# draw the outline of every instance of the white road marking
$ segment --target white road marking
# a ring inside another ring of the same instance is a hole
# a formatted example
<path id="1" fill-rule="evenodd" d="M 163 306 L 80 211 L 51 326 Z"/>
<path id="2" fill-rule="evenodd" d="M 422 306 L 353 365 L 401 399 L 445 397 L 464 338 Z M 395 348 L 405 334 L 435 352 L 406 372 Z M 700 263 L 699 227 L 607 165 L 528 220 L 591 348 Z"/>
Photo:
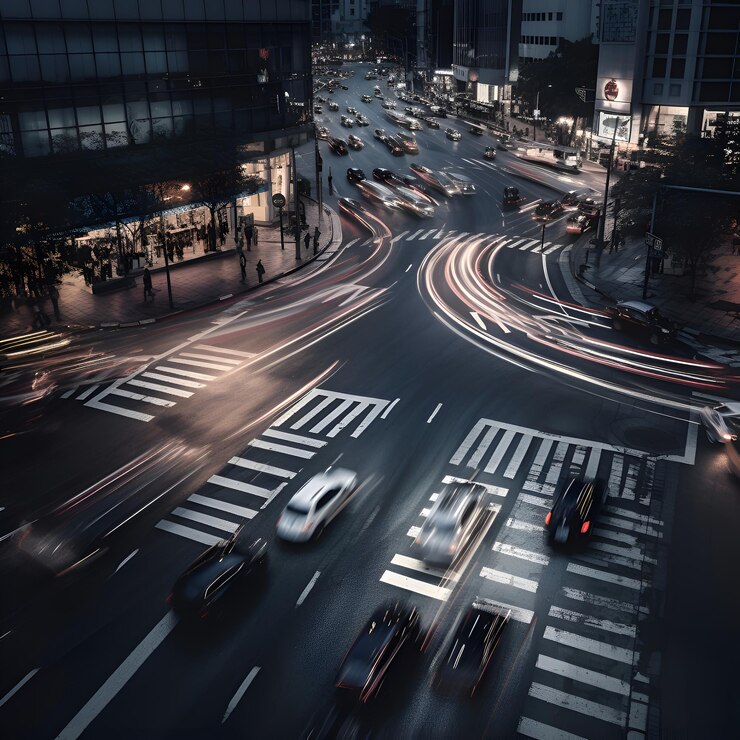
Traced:
<path id="1" fill-rule="evenodd" d="M 513 587 L 533 593 L 536 593 L 538 586 L 538 582 L 533 580 L 517 576 L 501 571 L 486 567 L 483 567 L 479 575 L 484 578 L 501 584 L 513 586 Z"/>
<path id="2" fill-rule="evenodd" d="M 479 315 L 477 311 L 471 311 L 470 314 L 473 319 L 482 330 L 487 331 L 487 326 Z"/>
<path id="3" fill-rule="evenodd" d="M 270 490 L 219 475 L 213 475 L 206 481 L 215 485 L 250 494 L 267 499 L 271 498 L 274 492 Z"/>
<path id="4" fill-rule="evenodd" d="M 386 570 L 381 577 L 380 581 L 387 584 L 442 601 L 446 601 L 451 593 L 451 589 L 439 586 L 435 586 L 419 580 L 407 577 L 392 571 Z"/>
<path id="5" fill-rule="evenodd" d="M 632 616 L 638 614 L 638 607 L 634 604 L 603 596 L 577 589 L 568 587 L 562 587 L 563 594 L 568 598 L 592 605 L 597 607 L 601 607 L 623 612 Z"/>
<path id="6" fill-rule="evenodd" d="M 424 230 L 425 229 L 420 229 L 412 235 L 406 238 L 407 241 L 413 240 L 421 234 Z"/>
<path id="7" fill-rule="evenodd" d="M 622 455 L 615 454 L 612 459 L 612 464 L 610 470 L 607 486 L 608 488 L 608 495 L 614 497 L 619 497 L 621 481 L 623 470 L 624 459 Z"/>
<path id="8" fill-rule="evenodd" d="M 424 240 L 437 230 L 436 228 L 430 230 L 422 236 L 421 236 L 419 240 Z"/>
<path id="9" fill-rule="evenodd" d="M 296 473 L 292 471 L 262 463 L 255 462 L 246 458 L 236 457 L 232 457 L 227 463 L 275 476 L 285 478 L 291 478 L 295 477 Z"/>
<path id="10" fill-rule="evenodd" d="M 316 571 L 311 579 L 298 598 L 295 606 L 298 607 L 302 605 L 317 581 L 320 576 L 320 571 Z"/>
<path id="11" fill-rule="evenodd" d="M 507 248 L 515 248 L 524 242 L 528 241 L 528 240 L 524 238 L 520 238 L 520 239 L 505 244 Z"/>
<path id="12" fill-rule="evenodd" d="M 164 372 L 179 376 L 196 380 L 212 381 L 217 379 L 217 376 L 210 375 L 196 372 L 183 370 L 178 368 L 174 368 L 166 366 L 158 366 L 154 369 Z"/>
<path id="13" fill-rule="evenodd" d="M 223 538 L 202 532 L 198 530 L 163 519 L 155 527 L 163 530 L 209 546 L 213 545 L 223 540 Z"/>
<path id="14" fill-rule="evenodd" d="M 226 722 L 231 713 L 232 713 L 260 670 L 260 667 L 256 666 L 250 670 L 247 676 L 239 687 L 227 706 L 227 708 L 222 719 L 222 724 Z"/>
<path id="15" fill-rule="evenodd" d="M 39 671 L 39 667 L 32 670 L 22 679 L 8 692 L 0 700 L 0 707 L 6 704 L 26 683 L 32 679 L 35 674 Z"/>
<path id="16" fill-rule="evenodd" d="M 547 508 L 549 509 L 552 505 L 551 499 L 546 499 L 535 496 L 529 494 L 521 493 L 518 498 L 521 502 L 540 507 Z"/>
<path id="17" fill-rule="evenodd" d="M 91 386 L 84 391 L 78 396 L 77 395 L 76 400 L 85 400 L 94 393 L 94 391 L 99 387 L 99 383 Z M 70 391 L 70 395 L 71 393 L 74 391 Z"/>
<path id="18" fill-rule="evenodd" d="M 426 564 L 421 560 L 398 554 L 395 554 L 391 561 L 391 565 L 397 565 L 404 568 L 417 571 L 441 580 L 445 579 L 456 583 L 460 579 L 460 574 L 452 570 L 447 571 L 443 569 L 432 567 Z"/>
<path id="19" fill-rule="evenodd" d="M 507 451 L 516 433 L 511 430 L 507 430 L 503 435 L 484 469 L 486 473 L 494 474 L 500 463 Z"/>
<path id="20" fill-rule="evenodd" d="M 511 612 L 511 619 L 527 624 L 531 623 L 531 622 L 534 617 L 534 612 L 523 608 L 488 598 L 480 598 L 481 601 L 489 605 Z"/>
<path id="21" fill-rule="evenodd" d="M 636 626 L 614 622 L 610 620 L 600 619 L 556 606 L 551 606 L 548 615 L 553 618 L 561 619 L 570 622 L 600 629 L 617 634 L 624 635 L 632 638 L 636 638 Z"/>
<path id="22" fill-rule="evenodd" d="M 540 654 L 537 659 L 535 667 L 581 683 L 624 696 L 630 696 L 630 684 L 619 679 L 563 661 Z"/>
<path id="23" fill-rule="evenodd" d="M 587 740 L 582 737 L 526 717 L 522 717 L 517 728 L 518 733 L 536 740 Z"/>
<path id="24" fill-rule="evenodd" d="M 529 688 L 529 695 L 535 698 L 566 709 L 624 727 L 627 718 L 625 712 L 591 701 L 587 700 L 575 695 L 566 693 L 545 685 L 534 683 Z"/>
<path id="25" fill-rule="evenodd" d="M 407 532 L 407 536 L 413 538 L 411 539 L 415 539 L 418 535 L 421 530 L 421 527 L 416 526 L 412 526 Z"/>
<path id="26" fill-rule="evenodd" d="M 494 426 L 490 426 L 486 431 L 475 451 L 467 463 L 467 467 L 477 469 L 484 455 L 488 449 L 492 441 L 498 432 L 498 428 Z"/>
<path id="27" fill-rule="evenodd" d="M 548 255 L 560 248 L 563 244 L 554 244 L 554 245 L 546 249 L 543 253 L 544 255 Z"/>
<path id="28" fill-rule="evenodd" d="M 216 360 L 221 363 L 228 363 L 234 366 L 240 365 L 244 360 L 234 359 L 230 358 L 204 354 L 187 352 L 181 352 L 179 357 L 184 357 L 201 360 L 212 361 Z"/>
<path id="29" fill-rule="evenodd" d="M 649 524 L 662 527 L 664 526 L 664 522 L 647 515 L 640 514 L 629 510 L 610 505 L 610 506 L 605 507 L 605 511 L 618 516 L 636 520 L 643 524 Z"/>
<path id="30" fill-rule="evenodd" d="M 566 570 L 574 574 L 618 585 L 637 590 L 641 589 L 641 585 L 638 580 L 622 576 L 606 571 L 592 568 L 574 563 L 569 563 Z"/>
<path id="31" fill-rule="evenodd" d="M 261 435 L 299 444 L 310 447 L 319 448 L 326 446 L 327 442 L 291 433 L 278 430 L 272 428 L 268 428 Z"/>
<path id="32" fill-rule="evenodd" d="M 585 478 L 588 480 L 592 480 L 596 477 L 601 454 L 601 450 L 598 448 L 591 448 L 585 473 Z"/>
<path id="33" fill-rule="evenodd" d="M 336 419 L 346 412 L 347 412 L 354 402 L 353 400 L 344 400 L 319 422 L 310 429 L 311 434 L 319 434 Z"/>
<path id="34" fill-rule="evenodd" d="M 491 548 L 495 551 L 508 556 L 524 560 L 545 566 L 549 564 L 549 557 L 542 553 L 535 552 L 496 541 Z"/>
<path id="35" fill-rule="evenodd" d="M 621 497 L 634 502 L 635 496 L 635 490 L 637 486 L 637 481 L 640 467 L 639 463 L 629 462 L 627 472 L 625 478 L 624 487 L 622 491 Z"/>
<path id="36" fill-rule="evenodd" d="M 488 494 L 504 497 L 508 494 L 508 489 L 493 485 L 483 483 L 468 479 L 447 475 L 442 478 L 442 484 L 448 485 L 453 483 L 464 484 L 473 484 L 486 490 Z"/>
<path id="37" fill-rule="evenodd" d="M 254 439 L 248 443 L 251 446 L 275 452 L 305 459 L 309 459 L 316 454 L 314 451 L 300 449 L 275 443 L 268 442 L 258 439 Z"/>
<path id="38" fill-rule="evenodd" d="M 441 408 L 443 404 L 442 403 L 438 403 L 438 404 L 428 419 L 426 423 L 429 424 L 434 418 Z"/>
<path id="39" fill-rule="evenodd" d="M 553 439 L 543 439 L 537 454 L 533 462 L 529 472 L 527 478 L 522 487 L 528 490 L 534 490 L 542 492 L 542 488 L 537 482 L 543 468 L 545 462 L 553 443 Z"/>
<path id="40" fill-rule="evenodd" d="M 387 418 L 390 412 L 400 400 L 400 398 L 396 398 L 395 400 L 388 405 L 382 414 L 381 417 L 383 419 Z"/>
<path id="41" fill-rule="evenodd" d="M 114 572 L 117 572 L 128 562 L 139 552 L 139 549 L 137 548 L 127 556 L 123 559 Z M 1 702 L 0 706 L 2 706 Z"/>
<path id="42" fill-rule="evenodd" d="M 544 527 L 541 525 L 535 524 L 515 518 L 510 517 L 506 522 L 505 526 L 514 530 L 529 532 L 544 532 Z"/>
<path id="43" fill-rule="evenodd" d="M 400 232 L 402 233 L 396 236 L 391 239 L 391 244 L 393 244 L 401 239 L 410 232 L 407 230 L 402 232 Z"/>
<path id="44" fill-rule="evenodd" d="M 229 365 L 225 365 L 212 362 L 208 362 L 197 360 L 184 359 L 181 357 L 170 357 L 168 362 L 190 366 L 222 371 L 229 371 L 233 369 L 233 367 Z"/>
<path id="45" fill-rule="evenodd" d="M 71 389 L 62 394 L 61 397 L 63 399 L 67 399 L 75 393 L 77 389 L 77 387 L 75 387 Z"/>
<path id="46" fill-rule="evenodd" d="M 406 273 L 409 272 L 409 269 L 410 271 L 413 265 L 411 264 L 409 264 L 405 271 Z"/>
<path id="47" fill-rule="evenodd" d="M 169 611 L 129 655 L 58 735 L 56 740 L 76 740 L 105 708 L 176 626 L 178 621 L 173 612 Z"/>
<path id="48" fill-rule="evenodd" d="M 127 417 L 141 421 L 148 422 L 155 418 L 153 415 L 127 409 L 93 399 L 84 404 L 88 407 Z"/>
<path id="49" fill-rule="evenodd" d="M 634 655 L 633 650 L 623 648 L 554 627 L 547 626 L 542 638 L 570 647 L 623 663 L 632 666 Z"/>
<path id="50" fill-rule="evenodd" d="M 335 400 L 331 397 L 326 397 L 310 411 L 291 425 L 290 429 L 299 429 L 320 413 Z M 279 419 L 273 426 L 277 426 L 281 424 Z"/>
<path id="51" fill-rule="evenodd" d="M 175 406 L 176 402 L 163 399 L 157 397 L 147 396 L 116 387 L 109 390 L 109 395 L 114 395 L 148 403 L 159 406 L 169 408 Z"/>
<path id="52" fill-rule="evenodd" d="M 245 519 L 252 519 L 258 512 L 252 509 L 216 499 L 197 494 L 193 494 L 187 498 L 194 503 L 203 506 L 212 508 L 232 514 Z"/>
<path id="53" fill-rule="evenodd" d="M 209 345 L 203 345 L 199 344 L 194 346 L 195 349 L 233 355 L 238 357 L 242 357 L 247 359 L 255 356 L 255 353 L 245 352 L 236 350 L 217 347 Z"/>
<path id="54" fill-rule="evenodd" d="M 193 511 L 180 507 L 176 507 L 171 513 L 172 516 L 177 516 L 181 518 L 192 520 L 210 527 L 232 533 L 238 529 L 239 524 L 226 520 L 199 512 Z"/>
<path id="55" fill-rule="evenodd" d="M 125 384 L 137 387 L 145 388 L 167 394 L 174 395 L 179 397 L 188 398 L 192 396 L 193 392 L 167 386 L 157 383 L 153 383 L 137 379 L 131 379 Z"/>
<path id="56" fill-rule="evenodd" d="M 504 473 L 504 477 L 512 479 L 515 477 L 524 458 L 533 439 L 532 435 L 523 435 Z"/>
<path id="57" fill-rule="evenodd" d="M 173 377 L 169 375 L 164 375 L 159 373 L 147 372 L 142 373 L 142 377 L 152 378 L 152 379 L 165 381 L 172 384 L 184 387 L 195 388 L 197 389 L 206 387 L 204 383 L 199 383 L 194 381 Z"/>
<path id="58" fill-rule="evenodd" d="M 355 408 L 348 414 L 341 418 L 339 422 L 326 434 L 327 437 L 334 438 L 341 430 L 347 426 L 363 413 L 367 411 L 370 405 L 367 403 L 360 403 L 355 405 Z"/>
<path id="59" fill-rule="evenodd" d="M 539 245 L 540 241 L 539 239 L 533 239 L 519 247 L 519 251 L 526 250 L 536 245 Z"/>
<path id="60" fill-rule="evenodd" d="M 352 240 L 346 244 L 344 246 L 345 249 L 347 249 L 354 245 L 355 243 L 359 241 L 359 237 Z"/>

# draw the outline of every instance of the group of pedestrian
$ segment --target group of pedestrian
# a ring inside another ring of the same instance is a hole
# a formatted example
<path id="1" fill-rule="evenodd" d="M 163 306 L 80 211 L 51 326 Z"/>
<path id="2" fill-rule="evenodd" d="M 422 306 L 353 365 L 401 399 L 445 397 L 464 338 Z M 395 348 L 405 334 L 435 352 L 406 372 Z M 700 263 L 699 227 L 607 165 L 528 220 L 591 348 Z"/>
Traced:
<path id="1" fill-rule="evenodd" d="M 313 239 L 313 254 L 316 255 L 318 250 L 319 239 L 321 232 L 316 226 L 313 233 L 313 238 L 308 230 L 304 236 L 304 248 L 308 251 L 310 247 L 311 239 Z"/>

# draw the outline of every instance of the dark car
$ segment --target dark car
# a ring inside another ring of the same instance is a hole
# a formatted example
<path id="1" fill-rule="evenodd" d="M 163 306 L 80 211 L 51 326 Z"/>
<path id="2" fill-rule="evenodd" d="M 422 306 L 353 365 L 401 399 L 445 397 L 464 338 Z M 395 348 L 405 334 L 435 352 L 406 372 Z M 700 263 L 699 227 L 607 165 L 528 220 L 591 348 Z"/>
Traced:
<path id="1" fill-rule="evenodd" d="M 588 197 L 581 200 L 578 205 L 578 212 L 584 215 L 591 220 L 597 220 L 601 214 L 601 203 L 592 198 Z"/>
<path id="2" fill-rule="evenodd" d="M 564 208 L 559 200 L 553 200 L 540 203 L 535 210 L 533 218 L 539 221 L 548 221 L 558 217 L 564 212 Z"/>
<path id="3" fill-rule="evenodd" d="M 175 611 L 184 616 L 198 616 L 204 619 L 222 599 L 233 589 L 254 581 L 257 577 L 265 575 L 267 562 L 267 546 L 264 540 L 250 538 L 242 526 L 228 539 L 213 545 L 198 557 L 177 580 L 168 600 Z"/>
<path id="4" fill-rule="evenodd" d="M 337 202 L 340 211 L 341 211 L 346 215 L 363 220 L 369 213 L 366 207 L 358 200 L 350 198 L 339 198 Z"/>
<path id="5" fill-rule="evenodd" d="M 347 143 L 342 139 L 334 137 L 330 137 L 328 141 L 330 149 L 335 153 L 342 156 L 348 154 L 348 150 Z"/>
<path id="6" fill-rule="evenodd" d="M 404 648 L 413 645 L 419 636 L 420 628 L 419 614 L 416 608 L 410 608 L 398 603 L 390 603 L 376 610 L 370 618 L 345 657 L 337 674 L 336 683 L 337 688 L 363 702 L 367 702 L 376 696 L 391 668 L 399 661 Z"/>
<path id="7" fill-rule="evenodd" d="M 352 134 L 350 134 L 347 139 L 349 148 L 356 150 L 361 150 L 364 146 L 364 142 L 358 137 Z"/>
<path id="8" fill-rule="evenodd" d="M 582 189 L 578 190 L 572 190 L 564 194 L 560 199 L 564 207 L 569 208 L 577 208 L 582 201 L 588 198 L 591 191 Z"/>
<path id="9" fill-rule="evenodd" d="M 461 617 L 454 632 L 448 642 L 434 679 L 435 686 L 440 689 L 465 692 L 472 696 L 485 674 L 510 618 L 511 610 L 502 608 L 478 597 Z"/>
<path id="10" fill-rule="evenodd" d="M 422 120 L 427 124 L 429 128 L 434 129 L 439 129 L 440 125 L 438 121 L 434 118 L 428 117 L 424 117 Z"/>
<path id="11" fill-rule="evenodd" d="M 593 221 L 582 214 L 576 214 L 569 217 L 566 222 L 566 233 L 571 234 L 580 235 L 593 226 Z"/>
<path id="12" fill-rule="evenodd" d="M 374 168 L 372 174 L 374 179 L 377 181 L 387 185 L 394 186 L 403 184 L 395 173 L 385 168 Z"/>
<path id="13" fill-rule="evenodd" d="M 401 156 L 405 153 L 402 145 L 400 141 L 392 136 L 388 136 L 383 139 L 383 143 L 387 146 L 390 152 L 395 156 Z"/>
<path id="14" fill-rule="evenodd" d="M 641 301 L 624 301 L 619 303 L 614 307 L 607 309 L 612 318 L 612 328 L 618 331 L 628 330 L 639 334 L 649 339 L 652 344 L 656 345 L 667 342 L 674 338 L 677 332 L 677 326 L 662 315 L 656 307 Z"/>
<path id="15" fill-rule="evenodd" d="M 351 167 L 353 168 L 348 168 L 346 175 L 348 181 L 353 182 L 358 182 L 366 179 L 364 172 L 359 168 Z"/>
<path id="16" fill-rule="evenodd" d="M 518 189 L 513 186 L 504 187 L 503 198 L 503 206 L 518 206 L 524 201 Z"/>
<path id="17" fill-rule="evenodd" d="M 485 159 L 494 160 L 496 157 L 496 151 L 494 147 L 488 146 L 484 151 L 483 156 Z"/>
<path id="18" fill-rule="evenodd" d="M 566 544 L 581 541 L 592 534 L 594 519 L 605 502 L 608 491 L 601 482 L 592 480 L 586 481 L 578 477 L 572 476 L 559 485 L 554 495 L 554 505 L 545 518 L 546 530 L 553 541 L 559 544 Z"/>

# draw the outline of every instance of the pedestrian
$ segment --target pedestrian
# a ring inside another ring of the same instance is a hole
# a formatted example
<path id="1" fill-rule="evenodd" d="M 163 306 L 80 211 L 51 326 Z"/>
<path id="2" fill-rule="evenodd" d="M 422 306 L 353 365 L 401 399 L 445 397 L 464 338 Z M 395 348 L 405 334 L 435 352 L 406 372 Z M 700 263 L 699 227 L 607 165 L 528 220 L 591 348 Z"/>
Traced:
<path id="1" fill-rule="evenodd" d="M 259 283 L 263 283 L 263 276 L 265 272 L 265 269 L 260 259 L 257 264 L 256 267 L 258 278 Z"/>
<path id="2" fill-rule="evenodd" d="M 145 268 L 143 275 L 144 297 L 146 303 L 149 296 L 153 299 L 154 295 L 152 287 L 152 280 L 150 272 L 148 268 Z"/>
<path id="3" fill-rule="evenodd" d="M 29 304 L 31 308 L 33 319 L 32 325 L 34 329 L 45 329 L 50 323 L 49 319 L 41 309 L 38 299 L 31 297 L 29 300 Z"/>
<path id="4" fill-rule="evenodd" d="M 52 304 L 56 321 L 60 321 L 61 319 L 58 302 L 59 293 L 56 285 L 52 283 L 49 287 L 49 294 Z"/>
<path id="5" fill-rule="evenodd" d="M 255 224 L 255 226 L 253 226 L 253 233 L 254 245 L 257 246 L 258 244 L 258 228 Z"/>
<path id="6" fill-rule="evenodd" d="M 331 173 L 331 169 L 330 167 L 328 176 L 329 194 L 333 196 L 333 178 Z"/>
<path id="7" fill-rule="evenodd" d="M 319 238 L 321 233 L 317 225 L 314 230 L 313 237 L 313 250 L 315 256 L 318 250 Z"/>
<path id="8" fill-rule="evenodd" d="M 245 228 L 245 233 L 247 245 L 247 251 L 251 251 L 252 242 L 253 238 L 253 227 L 250 225 Z"/>
<path id="9" fill-rule="evenodd" d="M 307 231 L 304 237 L 304 244 L 306 251 L 307 249 L 308 252 L 311 239 L 310 233 L 311 232 Z"/>
<path id="10" fill-rule="evenodd" d="M 220 232 L 219 239 L 222 248 L 225 244 L 226 238 L 226 233 L 223 227 L 222 227 Z"/>
<path id="11" fill-rule="evenodd" d="M 245 255 L 241 251 L 239 259 L 241 274 L 241 282 L 244 283 L 246 279 L 246 264 L 247 264 Z"/>

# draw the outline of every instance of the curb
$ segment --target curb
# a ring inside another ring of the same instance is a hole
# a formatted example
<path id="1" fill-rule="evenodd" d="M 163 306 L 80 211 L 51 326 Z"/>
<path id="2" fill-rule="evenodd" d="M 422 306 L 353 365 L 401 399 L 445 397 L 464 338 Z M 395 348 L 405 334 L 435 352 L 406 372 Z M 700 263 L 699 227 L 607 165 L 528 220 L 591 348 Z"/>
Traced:
<path id="1" fill-rule="evenodd" d="M 102 330 L 107 329 L 135 328 L 152 324 L 170 319 L 187 311 L 196 310 L 228 300 L 242 296 L 294 273 L 313 262 L 333 245 L 335 238 L 334 222 L 336 218 L 339 224 L 338 214 L 330 206 L 323 204 L 324 213 L 329 219 L 331 230 L 329 239 L 324 247 L 294 267 L 272 276 L 261 283 L 245 288 L 239 292 L 229 294 L 191 306 L 186 309 L 178 309 L 160 316 L 131 321 L 121 322 L 110 321 L 102 322 L 89 328 Z M 303 196 L 316 203 L 314 199 L 309 196 Z M 220 254 L 227 254 L 231 252 L 224 252 Z"/>

